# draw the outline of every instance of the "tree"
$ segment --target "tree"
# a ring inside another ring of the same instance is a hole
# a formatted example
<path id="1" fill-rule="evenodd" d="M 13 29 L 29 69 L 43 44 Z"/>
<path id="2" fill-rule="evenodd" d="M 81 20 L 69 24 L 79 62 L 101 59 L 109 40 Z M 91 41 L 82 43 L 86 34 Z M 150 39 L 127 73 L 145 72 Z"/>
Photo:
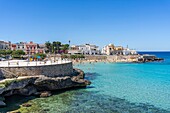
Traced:
<path id="1" fill-rule="evenodd" d="M 5 55 L 6 54 L 5 50 L 0 50 L 0 54 L 3 55 Z"/>
<path id="2" fill-rule="evenodd" d="M 3 55 L 8 55 L 12 54 L 12 51 L 10 50 L 0 50 L 0 54 Z"/>
<path id="3" fill-rule="evenodd" d="M 25 52 L 22 50 L 17 50 L 12 52 L 12 57 L 15 58 L 21 58 L 21 55 L 25 55 Z"/>
<path id="4" fill-rule="evenodd" d="M 60 48 L 61 46 L 61 42 L 57 41 L 56 44 L 57 53 L 59 53 Z"/>
<path id="5" fill-rule="evenodd" d="M 9 55 L 11 55 L 13 51 L 11 50 L 6 50 L 6 54 Z"/>
<path id="6" fill-rule="evenodd" d="M 61 49 L 62 51 L 63 49 L 64 54 L 67 49 L 68 51 L 69 45 L 70 44 L 62 44 L 61 42 L 57 41 L 53 41 L 52 43 L 48 41 L 45 43 L 47 49 L 49 49 L 45 51 L 48 53 L 48 52 L 53 53 L 59 53 Z"/>
<path id="7" fill-rule="evenodd" d="M 12 54 L 13 55 L 20 55 L 18 56 L 22 55 L 25 55 L 25 52 L 22 50 L 15 50 L 17 51 L 13 51 Z"/>
<path id="8" fill-rule="evenodd" d="M 65 51 L 69 49 L 69 44 L 63 44 L 61 48 L 61 51 L 62 49 L 65 54 L 67 52 Z"/>
<path id="9" fill-rule="evenodd" d="M 53 53 L 56 53 L 57 45 L 56 41 L 53 41 L 52 45 L 53 51 Z"/>
<path id="10" fill-rule="evenodd" d="M 52 52 L 52 45 L 48 40 L 45 44 L 45 45 L 48 50 L 48 51 L 45 52 Z"/>
<path id="11" fill-rule="evenodd" d="M 56 53 L 56 50 L 58 54 L 61 46 L 61 42 L 57 41 L 58 42 L 54 41 L 52 44 L 53 48 L 53 52 Z"/>

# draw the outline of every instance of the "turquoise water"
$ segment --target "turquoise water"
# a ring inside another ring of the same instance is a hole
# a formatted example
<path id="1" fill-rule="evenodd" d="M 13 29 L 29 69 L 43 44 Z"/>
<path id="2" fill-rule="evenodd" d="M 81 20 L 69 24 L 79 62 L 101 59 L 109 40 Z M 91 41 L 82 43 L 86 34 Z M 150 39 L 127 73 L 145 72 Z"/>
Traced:
<path id="1" fill-rule="evenodd" d="M 170 53 L 149 53 L 154 54 L 160 57 L 165 58 L 165 62 L 143 63 L 139 64 L 133 63 L 103 63 L 81 64 L 74 66 L 83 70 L 86 74 L 86 79 L 92 81 L 91 85 L 84 89 L 79 89 L 60 92 L 54 92 L 53 96 L 46 98 L 33 98 L 29 97 L 21 98 L 17 97 L 12 97 L 7 100 L 8 107 L 0 110 L 0 111 L 4 112 L 17 109 L 19 108 L 19 105 L 30 100 L 37 105 L 35 112 L 52 113 L 87 113 L 91 112 L 98 113 L 170 113 Z M 13 105 L 10 101 L 16 99 L 21 100 L 18 102 L 16 100 Z"/>
<path id="2" fill-rule="evenodd" d="M 110 64 L 98 63 L 91 66 L 90 64 L 82 65 L 77 66 L 82 69 L 86 72 L 87 72 L 87 78 L 91 76 L 93 77 L 94 75 L 98 77 L 92 81 L 94 83 L 90 86 L 95 87 L 87 90 L 91 91 L 98 91 L 98 94 L 110 96 L 128 100 L 129 101 L 135 103 L 146 103 L 158 107 L 170 110 L 170 72 L 168 64 L 163 66 L 151 64 L 120 64 L 122 63 L 116 64 Z"/>
<path id="3" fill-rule="evenodd" d="M 94 83 L 90 86 L 95 87 L 87 90 L 90 91 L 98 91 L 98 94 L 112 96 L 110 97 L 115 97 L 119 98 L 124 99 L 132 103 L 144 103 L 148 105 L 153 105 L 156 107 L 164 109 L 170 111 L 170 53 L 159 52 L 153 52 L 148 54 L 154 54 L 158 56 L 158 57 L 165 58 L 165 62 L 158 62 L 141 64 L 125 63 L 104 63 L 86 64 L 82 64 L 75 67 L 77 67 L 85 71 L 86 73 L 87 78 L 94 77 L 94 76 L 98 77 L 91 81 Z"/>

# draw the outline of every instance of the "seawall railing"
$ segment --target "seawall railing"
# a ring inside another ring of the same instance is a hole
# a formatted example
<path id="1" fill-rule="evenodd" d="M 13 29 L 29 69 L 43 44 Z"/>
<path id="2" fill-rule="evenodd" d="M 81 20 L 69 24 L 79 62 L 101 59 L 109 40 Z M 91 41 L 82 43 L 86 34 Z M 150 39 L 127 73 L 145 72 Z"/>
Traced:
<path id="1" fill-rule="evenodd" d="M 4 61 L 0 61 L 0 68 L 7 67 L 24 67 L 27 66 L 25 67 L 30 66 L 38 66 L 53 65 L 62 64 L 69 63 L 72 61 L 68 59 L 58 59 L 60 60 L 55 60 L 41 61 L 33 61 L 19 60 L 14 60 Z"/>

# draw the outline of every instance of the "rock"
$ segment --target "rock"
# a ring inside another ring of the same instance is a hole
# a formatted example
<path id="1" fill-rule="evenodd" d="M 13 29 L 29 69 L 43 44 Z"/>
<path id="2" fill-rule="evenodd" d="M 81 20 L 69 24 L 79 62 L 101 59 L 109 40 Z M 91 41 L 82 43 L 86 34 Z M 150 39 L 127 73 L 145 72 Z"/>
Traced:
<path id="1" fill-rule="evenodd" d="M 41 93 L 40 96 L 41 97 L 47 97 L 51 96 L 51 92 L 49 91 L 45 91 Z"/>
<path id="2" fill-rule="evenodd" d="M 11 111 L 11 112 L 9 112 L 9 113 L 21 113 L 20 111 L 17 110 L 16 111 Z M 7 112 L 8 113 L 8 112 Z"/>
<path id="3" fill-rule="evenodd" d="M 85 80 L 84 81 L 86 85 L 90 85 L 91 83 L 91 81 Z"/>
<path id="4" fill-rule="evenodd" d="M 0 101 L 4 101 L 6 99 L 4 97 L 0 95 Z"/>
<path id="5" fill-rule="evenodd" d="M 26 103 L 21 105 L 24 107 L 31 107 L 33 105 L 29 103 Z"/>
<path id="6" fill-rule="evenodd" d="M 55 77 L 50 77 L 41 75 L 33 76 L 28 77 L 23 79 L 15 79 L 11 81 L 7 81 L 8 84 L 5 84 L 5 87 L 0 88 L 0 97 L 6 96 L 10 96 L 15 94 L 24 95 L 40 95 L 40 97 L 47 97 L 51 96 L 51 92 L 49 91 L 54 90 L 63 89 L 75 87 L 86 87 L 86 86 L 91 84 L 91 82 L 87 80 L 84 80 L 84 73 L 82 70 L 78 69 L 74 69 L 74 75 L 67 76 Z M 0 98 L 0 106 L 5 106 L 7 105 L 3 102 L 4 100 Z M 22 105 L 28 107 L 31 105 L 27 104 Z"/>
<path id="7" fill-rule="evenodd" d="M 34 95 L 36 96 L 38 96 L 42 93 L 40 92 L 35 92 Z"/>
<path id="8" fill-rule="evenodd" d="M 2 101 L 0 99 L 0 107 L 5 107 L 7 105 Z"/>
<path id="9" fill-rule="evenodd" d="M 22 89 L 17 90 L 20 92 L 18 92 L 19 94 L 29 96 L 27 95 L 35 94 L 37 91 L 35 87 L 31 85 L 32 86 L 27 86 Z"/>
<path id="10" fill-rule="evenodd" d="M 0 88 L 0 94 L 2 94 L 2 93 L 17 89 L 21 89 L 29 85 L 29 84 L 33 84 L 34 82 L 37 78 L 38 77 L 34 77 L 30 78 L 26 78 L 22 80 L 14 80 L 11 82 L 9 82 L 9 84 L 4 88 Z M 9 81 L 5 81 L 7 82 Z M 8 96 L 10 96 L 9 94 Z"/>
<path id="11" fill-rule="evenodd" d="M 31 85 L 29 86 L 29 85 L 23 88 L 18 89 L 14 89 L 9 91 L 4 92 L 4 94 L 2 95 L 6 96 L 10 96 L 16 94 L 28 96 L 36 93 L 37 91 L 35 87 Z"/>

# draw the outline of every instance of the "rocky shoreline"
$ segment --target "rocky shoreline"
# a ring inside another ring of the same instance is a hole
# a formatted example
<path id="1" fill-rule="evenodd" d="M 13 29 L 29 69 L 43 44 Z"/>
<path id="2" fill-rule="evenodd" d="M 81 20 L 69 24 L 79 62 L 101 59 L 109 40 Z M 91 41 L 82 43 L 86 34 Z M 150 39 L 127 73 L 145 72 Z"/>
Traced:
<path id="1" fill-rule="evenodd" d="M 128 56 L 120 55 L 100 55 L 96 56 L 98 55 L 93 56 L 95 55 L 91 56 L 93 55 L 89 56 L 91 55 L 85 56 L 85 58 L 83 59 L 72 59 L 72 61 L 74 65 L 84 63 L 93 63 L 98 62 L 113 63 L 140 63 L 155 62 L 159 62 L 164 61 L 164 58 L 159 58 L 154 55 L 149 55 L 145 54 L 147 55 L 126 55 Z"/>
<path id="2" fill-rule="evenodd" d="M 1 80 L 0 85 L 0 107 L 4 107 L 6 106 L 5 101 L 5 97 L 11 96 L 16 94 L 19 95 L 27 95 L 25 96 L 33 95 L 37 95 L 41 97 L 47 97 L 51 95 L 50 91 L 52 91 L 62 89 L 77 87 L 86 87 L 86 86 L 91 84 L 91 82 L 87 80 L 84 79 L 84 75 L 85 75 L 83 71 L 79 69 L 74 69 L 73 74 L 69 76 L 59 77 L 48 77 L 43 75 L 31 76 L 23 77 L 19 78 L 7 79 Z"/>

